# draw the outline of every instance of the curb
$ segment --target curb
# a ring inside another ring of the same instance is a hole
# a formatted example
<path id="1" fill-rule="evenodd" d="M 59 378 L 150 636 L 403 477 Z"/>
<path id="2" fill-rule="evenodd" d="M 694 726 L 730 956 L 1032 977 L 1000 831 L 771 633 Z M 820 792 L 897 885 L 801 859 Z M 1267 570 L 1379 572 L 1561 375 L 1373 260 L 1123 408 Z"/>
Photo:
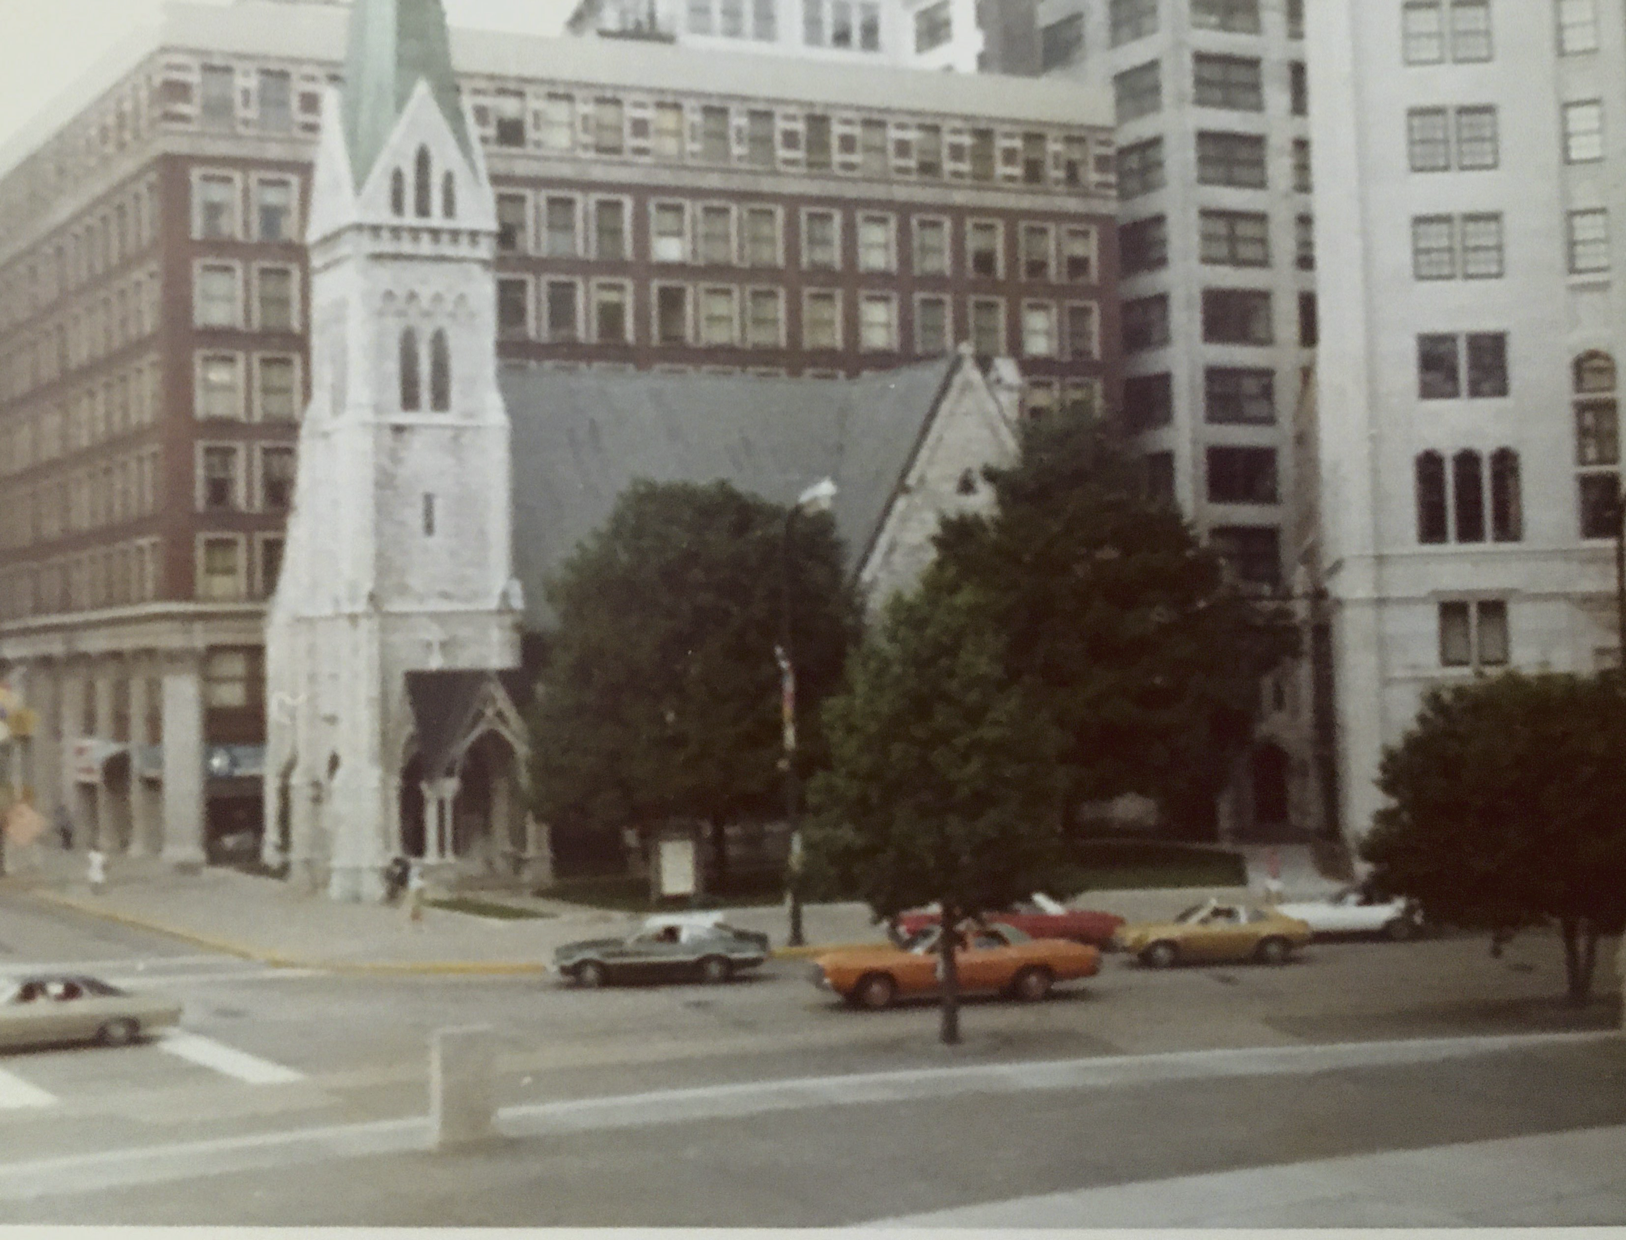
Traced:
<path id="1" fill-rule="evenodd" d="M 128 927 L 159 934 L 211 950 L 271 967 L 306 969 L 337 973 L 399 975 L 540 975 L 552 972 L 551 966 L 540 962 L 458 961 L 391 962 L 385 961 L 341 961 L 288 955 L 265 950 L 242 943 L 207 936 L 160 922 L 127 914 L 55 892 L 36 890 L 21 893 L 27 898 Z M 771 959 L 806 959 L 832 951 L 886 946 L 885 942 L 826 944 L 770 949 Z"/>
<path id="2" fill-rule="evenodd" d="M 100 907 L 71 897 L 49 892 L 33 891 L 25 893 L 26 898 L 133 928 L 159 934 L 225 954 L 278 968 L 308 969 L 332 973 L 508 975 L 548 973 L 551 967 L 541 963 L 482 961 L 368 962 L 340 961 L 286 955 L 267 951 L 236 942 L 209 937 L 162 923 Z"/>

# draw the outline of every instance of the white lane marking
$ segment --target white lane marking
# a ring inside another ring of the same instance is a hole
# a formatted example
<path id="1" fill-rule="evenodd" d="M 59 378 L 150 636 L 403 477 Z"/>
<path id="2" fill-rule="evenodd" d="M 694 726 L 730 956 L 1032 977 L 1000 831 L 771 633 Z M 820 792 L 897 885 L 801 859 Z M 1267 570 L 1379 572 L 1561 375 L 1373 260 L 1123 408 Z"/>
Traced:
<path id="1" fill-rule="evenodd" d="M 114 970 L 129 971 L 133 969 L 144 972 L 154 968 L 165 968 L 176 965 L 194 965 L 211 963 L 232 967 L 240 963 L 238 958 L 215 954 L 148 957 L 129 957 L 118 959 L 94 961 L 64 960 L 39 962 L 15 961 L 0 958 L 0 975 L 31 973 L 51 973 L 80 974 Z"/>
<path id="2" fill-rule="evenodd" d="M 57 1100 L 53 1095 L 0 1068 L 0 1109 L 38 1108 L 53 1105 Z"/>
<path id="3" fill-rule="evenodd" d="M 251 1084 L 282 1084 L 304 1079 L 304 1074 L 290 1068 L 258 1057 L 203 1036 L 183 1031 L 169 1031 L 156 1041 L 156 1045 L 161 1050 Z"/>
<path id="4" fill-rule="evenodd" d="M 44 1196 L 77 1195 L 123 1186 L 183 1180 L 204 1175 L 427 1149 L 432 1131 L 426 1117 L 406 1118 L 201 1141 L 63 1156 L 0 1165 L 0 1200 L 26 1200 Z"/>
<path id="5" fill-rule="evenodd" d="M 184 973 L 164 973 L 155 971 L 132 974 L 106 976 L 102 979 L 113 985 L 137 990 L 148 985 L 177 985 L 210 984 L 223 982 L 291 980 L 326 975 L 322 969 L 282 969 L 269 968 L 231 972 Z"/>

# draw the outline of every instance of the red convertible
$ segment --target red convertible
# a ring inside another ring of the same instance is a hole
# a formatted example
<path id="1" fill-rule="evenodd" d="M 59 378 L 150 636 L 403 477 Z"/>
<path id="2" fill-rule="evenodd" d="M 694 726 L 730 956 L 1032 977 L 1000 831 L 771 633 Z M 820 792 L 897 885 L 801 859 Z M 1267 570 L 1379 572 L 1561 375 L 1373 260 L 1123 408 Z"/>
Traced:
<path id="1" fill-rule="evenodd" d="M 1088 944 L 1104 949 L 1111 945 L 1115 932 L 1125 922 L 1120 917 L 1102 912 L 1070 909 L 1042 893 L 1035 893 L 1029 900 L 1019 901 L 1005 909 L 989 911 L 982 916 L 985 921 L 1012 925 L 1034 939 L 1066 939 Z M 899 927 L 905 935 L 912 935 L 924 927 L 937 924 L 941 913 L 934 907 L 906 912 L 897 919 Z"/>

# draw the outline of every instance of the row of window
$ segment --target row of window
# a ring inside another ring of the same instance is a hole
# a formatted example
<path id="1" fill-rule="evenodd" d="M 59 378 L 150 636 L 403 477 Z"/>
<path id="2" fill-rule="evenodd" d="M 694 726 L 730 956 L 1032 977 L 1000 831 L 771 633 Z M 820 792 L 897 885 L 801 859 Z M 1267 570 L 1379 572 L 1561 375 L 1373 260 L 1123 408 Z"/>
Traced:
<path id="1" fill-rule="evenodd" d="M 1199 213 L 1199 261 L 1209 265 L 1263 268 L 1270 267 L 1269 218 L 1265 213 L 1201 209 Z M 1168 265 L 1168 228 L 1166 215 L 1156 215 L 1122 225 L 1119 231 L 1121 271 L 1127 275 L 1160 269 Z M 1294 264 L 1298 270 L 1310 271 L 1315 269 L 1314 225 L 1312 215 L 1301 214 L 1295 218 Z"/>
<path id="2" fill-rule="evenodd" d="M 165 78 L 157 85 L 156 102 L 165 121 L 192 121 L 209 130 L 231 130 L 240 126 L 274 134 L 294 133 L 296 126 L 303 132 L 314 132 L 320 117 L 321 95 L 319 82 L 306 73 L 297 93 L 297 118 L 294 77 L 287 69 L 240 69 L 231 65 L 201 64 L 194 78 L 185 65 L 169 65 Z"/>
<path id="3" fill-rule="evenodd" d="M 1089 283 L 1096 278 L 1098 241 L 1094 227 L 970 218 L 961 226 L 944 216 L 912 215 L 906 221 L 910 267 L 919 276 L 953 276 L 956 252 L 966 275 Z M 793 261 L 787 253 L 786 207 L 655 198 L 647 206 L 648 252 L 637 256 L 656 263 L 776 268 Z M 622 262 L 634 257 L 631 199 L 620 195 L 531 194 L 504 190 L 497 195 L 498 253 Z M 886 212 L 801 208 L 798 227 L 793 229 L 801 269 L 840 270 L 851 264 L 863 272 L 896 272 L 901 265 L 898 215 Z M 850 259 L 844 243 L 850 229 L 853 245 Z"/>
<path id="4" fill-rule="evenodd" d="M 1276 421 L 1275 372 L 1264 368 L 1210 367 L 1204 369 L 1204 418 L 1207 423 L 1222 425 L 1273 425 Z M 1173 416 L 1172 375 L 1163 372 L 1126 378 L 1124 388 L 1124 406 L 1127 425 L 1133 434 L 1171 424 Z"/>
<path id="5" fill-rule="evenodd" d="M 1502 332 L 1430 333 L 1417 336 L 1419 396 L 1422 400 L 1507 397 L 1509 391 L 1507 335 Z"/>
<path id="6" fill-rule="evenodd" d="M 290 175 L 255 173 L 249 176 L 232 170 L 212 169 L 193 169 L 191 184 L 191 234 L 194 240 L 222 240 L 277 244 L 295 243 L 301 239 L 300 180 Z"/>
<path id="7" fill-rule="evenodd" d="M 1264 112 L 1264 67 L 1261 58 L 1199 53 L 1192 56 L 1193 103 L 1199 107 L 1252 112 Z M 1113 78 L 1117 124 L 1123 124 L 1162 111 L 1164 99 L 1162 63 L 1155 60 L 1117 73 Z M 1307 70 L 1304 62 L 1294 61 L 1288 64 L 1289 105 L 1292 116 L 1308 116 Z"/>
<path id="8" fill-rule="evenodd" d="M 512 89 L 495 91 L 487 100 L 474 93 L 472 110 L 480 135 L 494 147 L 646 158 L 667 163 L 688 162 L 867 176 L 1084 186 L 1111 173 L 1104 147 L 1093 169 L 1088 135 L 1009 130 L 942 122 L 920 122 L 761 107 L 669 101 L 645 102 L 608 94 L 578 96 L 564 91 L 535 95 Z"/>
<path id="9" fill-rule="evenodd" d="M 1402 11 L 1403 58 L 1408 65 L 1485 62 L 1494 57 L 1490 0 L 1405 0 Z M 1596 52 L 1599 48 L 1600 30 L 1597 0 L 1553 0 L 1554 28 L 1558 53 L 1566 56 Z"/>
<path id="10" fill-rule="evenodd" d="M 122 543 L 43 563 L 20 566 L 0 577 L 0 618 L 14 620 L 32 616 L 133 605 L 154 601 L 159 597 L 161 562 L 161 540 L 152 538 Z"/>
<path id="11" fill-rule="evenodd" d="M 1417 498 L 1418 541 L 1425 544 L 1484 543 L 1487 535 L 1487 496 L 1485 460 L 1477 450 L 1464 449 L 1451 456 L 1449 466 L 1441 453 L 1431 450 L 1419 454 L 1414 464 Z M 1489 454 L 1489 535 L 1493 542 L 1517 542 L 1523 539 L 1523 525 L 1519 455 L 1505 446 Z"/>
<path id="12" fill-rule="evenodd" d="M 293 445 L 284 443 L 198 443 L 197 447 L 195 508 L 201 513 L 249 512 L 286 513 L 291 506 L 294 490 L 296 453 Z"/>
<path id="13" fill-rule="evenodd" d="M 161 284 L 156 270 L 133 275 L 99 297 L 41 326 L 0 357 L 0 397 L 14 401 L 83 367 L 91 365 L 159 330 L 161 309 Z"/>
<path id="14" fill-rule="evenodd" d="M 1197 183 L 1201 185 L 1254 189 L 1268 189 L 1267 139 L 1262 135 L 1218 131 L 1199 131 L 1196 136 Z M 1167 184 L 1164 138 L 1158 137 L 1120 148 L 1117 155 L 1119 197 L 1126 201 L 1164 188 Z M 1294 192 L 1309 193 L 1313 188 L 1310 141 L 1299 137 L 1291 143 L 1292 184 Z"/>
<path id="15" fill-rule="evenodd" d="M 1261 0 L 1189 0 L 1189 18 L 1191 26 L 1196 29 L 1248 34 L 1262 34 Z M 1162 0 L 1111 0 L 1109 12 L 1111 46 L 1116 47 L 1155 34 L 1159 27 L 1159 6 Z M 1286 0 L 1285 13 L 1288 37 L 1297 39 L 1304 38 L 1304 0 Z"/>
<path id="16" fill-rule="evenodd" d="M 63 402 L 43 409 L 15 411 L 0 428 L 0 477 L 11 475 L 146 428 L 157 420 L 161 403 L 161 365 L 156 359 L 147 359 L 84 389 Z"/>
<path id="17" fill-rule="evenodd" d="M 303 401 L 299 357 L 290 354 L 258 353 L 246 356 L 236 352 L 209 350 L 196 355 L 194 375 L 194 415 L 197 419 L 266 422 L 293 422 L 301 416 Z"/>
<path id="18" fill-rule="evenodd" d="M 1576 446 L 1577 484 L 1582 538 L 1615 538 L 1621 527 L 1619 406 L 1617 392 L 1617 372 L 1613 357 L 1601 351 L 1588 351 L 1574 359 L 1571 369 Z"/>
<path id="19" fill-rule="evenodd" d="M 497 280 L 499 332 L 508 339 L 532 338 L 551 343 L 650 343 L 658 346 L 793 347 L 784 288 L 653 282 L 646 299 L 647 323 L 641 332 L 633 308 L 634 286 L 623 280 L 541 279 L 534 290 L 530 277 L 506 276 Z M 806 350 L 910 351 L 902 342 L 910 325 L 900 318 L 900 306 L 909 300 L 887 291 L 860 291 L 852 295 L 855 324 L 848 321 L 846 292 L 833 289 L 804 289 L 801 296 L 799 348 Z M 957 314 L 954 298 L 921 292 L 912 299 L 912 352 L 927 356 L 948 352 L 958 340 L 969 340 L 978 355 L 1000 356 L 1012 353 L 1007 299 L 996 297 L 969 297 Z M 1100 357 L 1099 312 L 1096 303 L 1022 300 L 1015 309 L 1020 354 L 1031 357 L 1095 360 Z"/>
<path id="20" fill-rule="evenodd" d="M 1264 289 L 1202 289 L 1201 300 L 1202 342 L 1212 344 L 1268 346 L 1276 343 L 1272 294 Z M 1172 341 L 1169 294 L 1163 293 L 1122 302 L 1123 349 L 1127 354 L 1167 347 Z M 1319 338 L 1316 294 L 1307 292 L 1298 295 L 1298 335 L 1300 347 L 1315 347 Z"/>
<path id="21" fill-rule="evenodd" d="M 157 513 L 159 449 L 153 446 L 31 487 L 12 488 L 0 524 L 0 547 L 18 549 L 72 535 L 122 525 Z"/>
<path id="22" fill-rule="evenodd" d="M 245 302 L 244 264 L 229 260 L 198 260 L 193 267 L 193 324 L 200 329 L 225 329 L 288 333 L 301 331 L 303 326 L 298 268 L 290 265 L 254 264 L 250 270 L 249 295 Z"/>
<path id="23" fill-rule="evenodd" d="M 115 270 L 154 244 L 158 222 L 157 180 L 151 179 L 119 188 L 54 237 L 43 238 L 26 259 L 17 260 L 0 277 L 0 331 L 15 326 L 103 274 Z"/>
<path id="24" fill-rule="evenodd" d="M 1504 273 L 1503 216 L 1499 213 L 1477 213 L 1473 214 L 1417 216 L 1412 219 L 1413 276 L 1419 281 L 1500 278 Z M 1565 248 L 1567 269 L 1573 274 L 1590 274 L 1608 271 L 1611 266 L 1608 214 L 1604 208 L 1569 211 L 1566 216 Z"/>

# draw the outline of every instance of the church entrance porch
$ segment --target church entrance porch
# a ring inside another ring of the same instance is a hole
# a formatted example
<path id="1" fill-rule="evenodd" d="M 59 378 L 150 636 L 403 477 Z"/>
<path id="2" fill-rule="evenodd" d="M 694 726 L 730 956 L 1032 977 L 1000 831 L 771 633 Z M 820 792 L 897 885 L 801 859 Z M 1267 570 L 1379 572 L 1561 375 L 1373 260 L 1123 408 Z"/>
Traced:
<path id="1" fill-rule="evenodd" d="M 522 888 L 547 879 L 551 872 L 546 835 L 528 814 L 527 736 L 510 690 L 523 690 L 523 679 L 515 674 L 474 671 L 408 672 L 408 695 L 413 707 L 415 730 L 399 785 L 399 848 L 401 855 L 422 861 L 439 882 L 454 889 L 505 887 Z"/>

